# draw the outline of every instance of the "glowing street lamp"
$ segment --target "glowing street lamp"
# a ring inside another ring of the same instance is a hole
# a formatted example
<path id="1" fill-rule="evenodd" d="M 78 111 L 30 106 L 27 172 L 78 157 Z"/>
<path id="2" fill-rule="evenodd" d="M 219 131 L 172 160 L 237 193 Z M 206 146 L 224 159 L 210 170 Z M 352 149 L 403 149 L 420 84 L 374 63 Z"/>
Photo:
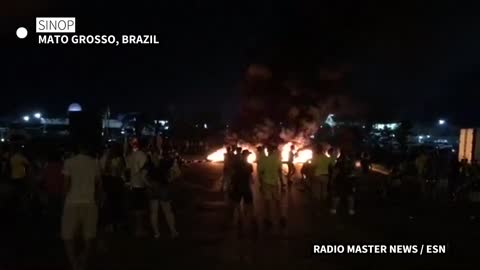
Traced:
<path id="1" fill-rule="evenodd" d="M 34 116 L 36 119 L 40 119 L 42 117 L 41 113 L 35 113 Z"/>
<path id="2" fill-rule="evenodd" d="M 446 123 L 447 122 L 443 119 L 439 119 L 438 122 L 439 125 L 445 125 Z"/>
<path id="3" fill-rule="evenodd" d="M 23 119 L 24 121 L 28 122 L 30 119 L 30 117 L 28 116 L 24 116 Z"/>

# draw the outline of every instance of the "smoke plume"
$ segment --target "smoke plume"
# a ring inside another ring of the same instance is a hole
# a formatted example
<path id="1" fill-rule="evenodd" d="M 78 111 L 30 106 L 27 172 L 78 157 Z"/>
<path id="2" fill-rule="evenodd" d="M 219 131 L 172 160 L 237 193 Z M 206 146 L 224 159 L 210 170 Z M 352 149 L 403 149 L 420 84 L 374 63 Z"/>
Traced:
<path id="1" fill-rule="evenodd" d="M 345 87 L 345 77 L 349 71 L 345 69 L 321 70 L 315 82 L 306 83 L 300 79 L 294 79 L 284 76 L 275 74 L 270 68 L 260 65 L 252 65 L 246 70 L 245 78 L 241 85 L 240 113 L 232 131 L 235 135 L 252 143 L 266 143 L 270 142 L 281 143 L 291 141 L 307 144 L 311 136 L 317 132 L 329 114 L 335 114 L 336 119 L 351 118 L 359 115 L 362 111 L 360 106 L 347 95 L 343 94 Z"/>

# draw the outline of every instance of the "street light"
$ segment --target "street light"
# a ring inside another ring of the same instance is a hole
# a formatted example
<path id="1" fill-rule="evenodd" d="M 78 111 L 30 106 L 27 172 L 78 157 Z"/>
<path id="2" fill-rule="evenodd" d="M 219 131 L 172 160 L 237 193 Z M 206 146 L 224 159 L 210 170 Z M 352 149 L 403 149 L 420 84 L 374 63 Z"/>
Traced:
<path id="1" fill-rule="evenodd" d="M 439 125 L 443 125 L 447 123 L 446 122 L 444 119 L 439 119 L 438 122 Z"/>
<path id="2" fill-rule="evenodd" d="M 41 113 L 35 113 L 34 116 L 36 119 L 40 119 L 42 117 Z"/>
<path id="3" fill-rule="evenodd" d="M 28 122 L 30 119 L 30 117 L 28 116 L 24 116 L 23 119 L 24 121 Z"/>

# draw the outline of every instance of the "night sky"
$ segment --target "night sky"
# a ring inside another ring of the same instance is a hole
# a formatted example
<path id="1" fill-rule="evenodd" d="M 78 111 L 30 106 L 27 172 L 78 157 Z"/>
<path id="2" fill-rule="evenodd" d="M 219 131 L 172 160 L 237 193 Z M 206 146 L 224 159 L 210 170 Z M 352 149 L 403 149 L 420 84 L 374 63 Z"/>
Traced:
<path id="1" fill-rule="evenodd" d="M 236 98 L 240 95 L 238 87 L 249 64 L 255 63 L 267 65 L 274 71 L 302 74 L 306 81 L 316 80 L 321 68 L 349 66 L 350 83 L 345 91 L 367 105 L 375 112 L 392 118 L 435 119 L 439 117 L 480 123 L 479 105 L 480 73 L 480 27 L 479 4 L 464 5 L 456 1 L 402 1 L 400 6 L 387 1 L 281 1 L 197 1 L 102 1 L 44 1 L 22 0 L 3 5 L 0 9 L 1 67 L 0 88 L 5 101 L 0 106 L 0 114 L 19 113 L 23 110 L 38 109 L 53 113 L 63 111 L 69 103 L 76 101 L 94 109 L 111 104 L 113 111 L 157 111 L 174 110 L 189 113 L 208 110 L 230 115 L 235 113 Z M 35 16 L 75 16 L 77 21 L 77 34 L 157 34 L 160 38 L 160 45 L 119 47 L 95 45 L 84 46 L 38 45 L 34 28 Z M 20 25 L 29 28 L 29 35 L 24 41 L 16 38 L 15 31 Z"/>

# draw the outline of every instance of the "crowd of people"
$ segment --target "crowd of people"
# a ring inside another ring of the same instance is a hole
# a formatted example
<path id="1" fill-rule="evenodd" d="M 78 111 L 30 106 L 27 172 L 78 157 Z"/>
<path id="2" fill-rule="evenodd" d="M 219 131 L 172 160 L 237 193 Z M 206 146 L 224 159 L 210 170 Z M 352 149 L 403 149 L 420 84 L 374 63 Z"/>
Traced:
<path id="1" fill-rule="evenodd" d="M 163 212 L 172 240 L 179 236 L 171 203 L 172 199 L 171 184 L 182 175 L 180 168 L 182 161 L 177 153 L 169 147 L 162 147 L 161 143 L 146 143 L 140 140 L 133 140 L 127 145 L 112 143 L 100 153 L 94 154 L 87 143 L 79 143 L 75 151 L 53 150 L 43 159 L 28 156 L 21 145 L 13 145 L 0 151 L 0 179 L 11 189 L 6 204 L 14 219 L 19 219 L 35 211 L 41 211 L 51 230 L 58 233 L 64 241 L 67 256 L 73 269 L 84 269 L 87 264 L 91 246 L 99 231 L 106 232 L 123 231 L 141 237 L 150 234 L 155 239 L 160 239 L 159 212 Z M 314 147 L 312 159 L 302 165 L 299 179 L 294 162 L 296 155 L 295 146 L 290 148 L 288 160 L 283 162 L 278 146 L 273 144 L 256 148 L 256 171 L 249 158 L 251 151 L 235 146 L 228 146 L 224 158 L 222 190 L 228 203 L 225 224 L 227 230 L 237 221 L 238 232 L 241 236 L 250 230 L 255 236 L 260 226 L 254 206 L 254 188 L 258 187 L 264 208 L 262 227 L 269 231 L 278 227 L 282 231 L 287 225 L 287 217 L 281 206 L 282 196 L 296 182 L 311 194 L 313 212 L 327 205 L 330 215 L 338 215 L 341 201 L 345 202 L 346 213 L 351 216 L 356 215 L 355 200 L 358 180 L 364 175 L 368 175 L 372 167 L 370 155 L 366 152 L 357 155 L 347 149 L 334 148 L 321 145 Z M 470 163 L 450 155 L 450 161 L 445 166 L 445 159 L 436 151 L 429 153 L 422 151 L 397 163 L 391 170 L 388 177 L 382 186 L 384 197 L 394 198 L 400 186 L 413 185 L 416 192 L 408 192 L 408 201 L 412 209 L 417 207 L 418 199 L 438 199 L 438 185 L 442 179 L 448 180 L 448 196 L 451 201 L 467 200 L 480 203 L 480 162 L 474 160 Z M 77 253 L 75 240 L 79 227 L 83 240 L 82 251 Z"/>
<path id="2" fill-rule="evenodd" d="M 153 237 L 157 240 L 160 236 L 158 213 L 162 209 L 172 240 L 179 236 L 175 222 L 175 216 L 172 210 L 170 184 L 181 175 L 181 160 L 174 151 L 153 144 L 147 145 L 138 140 L 132 140 L 128 147 L 115 143 L 110 144 L 103 153 L 95 154 L 88 143 L 79 143 L 72 153 L 55 149 L 50 151 L 46 160 L 28 158 L 22 145 L 11 145 L 9 149 L 1 150 L 1 171 L 2 187 L 6 187 L 10 190 L 4 204 L 11 212 L 12 222 L 24 222 L 27 215 L 38 212 L 50 224 L 46 227 L 59 234 L 64 241 L 66 253 L 72 269 L 85 269 L 88 262 L 91 244 L 97 235 L 97 230 L 104 232 L 120 231 L 131 232 L 136 236 L 146 236 L 149 226 Z M 83 241 L 82 250 L 78 252 L 75 240 L 80 231 Z M 134 218 L 129 218 L 131 213 Z"/>
<path id="3" fill-rule="evenodd" d="M 476 159 L 470 162 L 466 159 L 458 160 L 457 154 L 447 153 L 442 153 L 438 150 L 428 152 L 423 150 L 408 157 L 403 158 L 392 167 L 389 179 L 386 189 L 394 192 L 403 183 L 408 183 L 416 187 L 417 194 L 419 199 L 433 201 L 441 199 L 442 192 L 447 195 L 446 197 L 450 202 L 468 201 L 473 202 L 472 194 L 476 194 L 480 189 L 480 164 Z M 442 183 L 447 184 L 442 187 Z"/>
<path id="4" fill-rule="evenodd" d="M 259 146 L 256 153 L 257 173 L 255 178 L 253 167 L 248 161 L 249 151 L 235 146 L 228 146 L 224 157 L 223 190 L 227 199 L 231 203 L 227 217 L 227 223 L 231 221 L 235 213 L 238 217 L 239 228 L 243 228 L 243 223 L 251 224 L 253 231 L 258 231 L 258 224 L 253 209 L 253 188 L 258 185 L 263 201 L 265 210 L 263 223 L 265 228 L 270 231 L 276 223 L 281 229 L 286 227 L 287 219 L 281 209 L 281 195 L 294 180 L 296 170 L 293 161 L 296 153 L 294 146 L 290 150 L 289 158 L 286 163 L 287 171 L 284 178 L 282 158 L 278 146 L 274 145 Z M 351 154 L 344 150 L 340 156 L 333 149 L 319 146 L 314 153 L 313 158 L 302 167 L 303 182 L 311 192 L 314 199 L 317 203 L 329 201 L 331 214 L 337 214 L 341 198 L 346 198 L 348 215 L 355 215 L 354 199 L 356 178 L 355 161 Z M 257 185 L 253 185 L 254 178 L 258 179 Z M 243 201 L 243 208 L 240 206 Z"/>
<path id="5" fill-rule="evenodd" d="M 380 197 L 388 201 L 398 199 L 406 201 L 407 209 L 416 209 L 411 211 L 410 215 L 419 210 L 419 203 L 444 199 L 448 199 L 452 202 L 462 201 L 474 205 L 480 202 L 480 162 L 474 160 L 470 163 L 465 160 L 458 162 L 458 157 L 450 152 L 445 155 L 437 151 L 421 151 L 413 154 L 408 158 L 402 159 L 389 171 L 386 180 L 379 183 Z M 312 196 L 314 204 L 327 206 L 331 215 L 336 215 L 341 201 L 345 201 L 348 215 L 355 215 L 355 196 L 358 183 L 361 178 L 368 175 L 372 168 L 372 161 L 368 151 L 357 154 L 346 149 L 337 149 L 330 147 L 318 146 L 314 148 L 312 159 L 305 163 L 301 170 L 301 183 Z M 290 187 L 296 172 L 294 160 L 296 154 L 294 146 L 290 148 L 288 161 L 283 162 L 280 154 L 276 145 L 265 146 L 258 146 L 256 153 L 257 173 L 256 178 L 265 209 L 263 225 L 269 230 L 276 220 L 280 227 L 285 227 L 286 221 L 285 215 L 280 209 L 281 195 L 286 186 Z M 247 159 L 251 152 L 234 146 L 228 147 L 224 158 L 223 189 L 234 213 L 241 217 L 245 217 L 250 224 L 256 229 L 257 223 L 253 209 L 253 175 L 254 171 L 252 166 Z M 440 184 L 442 180 L 447 184 L 443 190 Z M 472 215 L 478 215 L 479 206 Z M 441 198 L 442 191 L 449 195 Z M 284 163 L 286 168 L 286 173 L 282 173 Z M 243 215 L 240 204 L 243 200 Z M 226 220 L 231 220 L 231 211 Z"/>

